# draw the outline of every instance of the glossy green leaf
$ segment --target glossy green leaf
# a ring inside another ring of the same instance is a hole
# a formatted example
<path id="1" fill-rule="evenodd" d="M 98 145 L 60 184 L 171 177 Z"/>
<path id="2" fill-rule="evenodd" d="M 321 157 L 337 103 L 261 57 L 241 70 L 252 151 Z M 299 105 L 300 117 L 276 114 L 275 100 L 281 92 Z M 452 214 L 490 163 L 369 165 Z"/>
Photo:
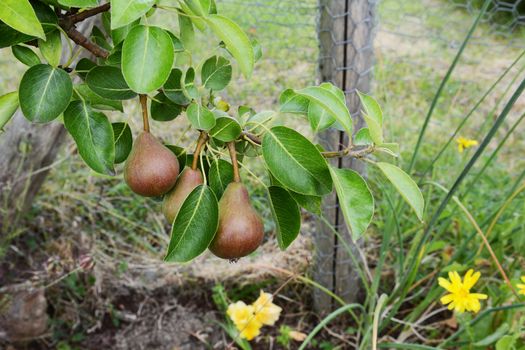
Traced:
<path id="1" fill-rule="evenodd" d="M 290 194 L 284 188 L 276 186 L 270 186 L 268 190 L 270 197 L 270 201 L 273 217 L 276 224 L 276 231 L 278 243 L 281 250 L 285 250 L 297 237 L 300 231 L 301 221 L 301 217 L 300 210 L 296 202 Z"/>
<path id="2" fill-rule="evenodd" d="M 16 91 L 0 96 L 0 131 L 12 117 L 18 108 L 19 104 L 18 96 L 18 92 Z"/>
<path id="3" fill-rule="evenodd" d="M 354 141 L 353 141 L 355 145 L 363 145 L 361 146 L 368 145 L 372 145 L 373 141 L 370 135 L 369 129 L 365 127 L 357 131 L 354 136 Z"/>
<path id="4" fill-rule="evenodd" d="M 188 119 L 193 127 L 200 130 L 209 130 L 215 126 L 216 122 L 215 115 L 205 107 L 193 102 L 187 109 L 186 112 Z"/>
<path id="5" fill-rule="evenodd" d="M 174 53 L 173 44 L 170 36 L 163 29 L 156 27 L 138 25 L 132 29 L 124 41 L 122 52 L 122 69 L 123 75 L 130 88 L 134 91 L 141 94 L 146 94 L 156 90 L 162 86 L 166 81 L 170 74 L 174 59 Z"/>
<path id="6" fill-rule="evenodd" d="M 158 93 L 152 100 L 150 108 L 151 112 L 151 116 L 153 120 L 160 121 L 170 121 L 174 119 L 181 114 L 182 110 L 181 106 L 174 103 L 165 96 L 164 93 Z"/>
<path id="7" fill-rule="evenodd" d="M 97 64 L 89 59 L 87 58 L 83 58 L 78 61 L 78 62 L 75 68 L 75 70 L 81 78 L 85 80 L 87 75 L 91 69 L 92 69 L 97 66 Z"/>
<path id="8" fill-rule="evenodd" d="M 383 173 L 405 200 L 413 209 L 420 220 L 423 218 L 424 202 L 423 196 L 419 188 L 413 179 L 401 169 L 398 167 L 389 163 L 379 162 L 375 164 Z"/>
<path id="9" fill-rule="evenodd" d="M 171 237 L 167 254 L 164 260 L 172 262 L 186 262 L 193 259 L 205 251 L 213 239 L 218 227 L 218 202 L 212 190 L 207 185 L 200 185 L 192 191 L 182 205 L 178 214 L 172 226 Z"/>
<path id="10" fill-rule="evenodd" d="M 358 93 L 360 99 L 364 110 L 362 116 L 366 123 L 367 123 L 370 135 L 375 144 L 380 145 L 383 143 L 383 133 L 382 129 L 383 125 L 383 116 L 382 111 L 379 105 L 376 100 L 372 97 L 368 95 L 362 93 Z"/>
<path id="11" fill-rule="evenodd" d="M 205 19 L 211 29 L 226 45 L 226 46 L 238 63 L 242 73 L 247 78 L 251 77 L 254 65 L 254 52 L 250 40 L 244 31 L 234 22 L 228 18 L 220 15 L 212 14 L 205 18 Z"/>
<path id="12" fill-rule="evenodd" d="M 186 0 L 183 2 L 178 2 L 181 8 L 183 13 L 186 14 L 186 17 L 191 20 L 194 26 L 197 27 L 200 31 L 204 31 L 206 28 L 206 24 L 203 19 L 204 12 L 202 8 L 198 2 L 192 2 L 197 6 L 188 6 L 188 3 L 190 3 L 194 0 Z"/>
<path id="13" fill-rule="evenodd" d="M 21 81 L 19 89 L 19 95 L 20 107 L 26 118 L 33 122 L 45 123 L 51 121 L 59 116 L 67 107 L 71 99 L 73 91 L 72 82 L 68 74 L 64 70 L 56 68 L 43 64 L 39 64 L 28 69 L 25 73 Z"/>
<path id="14" fill-rule="evenodd" d="M 353 128 L 351 116 L 345 103 L 341 100 L 339 95 L 333 91 L 327 88 L 319 86 L 312 86 L 297 91 L 297 93 L 316 103 L 327 110 L 328 114 L 336 118 L 336 119 L 344 128 L 347 133 L 351 136 Z"/>
<path id="15" fill-rule="evenodd" d="M 332 191 L 332 182 L 327 164 L 325 160 L 316 147 L 307 139 L 299 133 L 289 128 L 281 126 L 276 126 L 266 132 L 262 142 L 263 157 L 272 175 L 286 188 L 298 193 L 309 195 L 323 195 Z"/>
<path id="16" fill-rule="evenodd" d="M 214 127 L 210 130 L 209 135 L 215 139 L 225 142 L 229 142 L 237 139 L 240 135 L 242 131 L 240 126 L 238 122 L 234 119 L 230 117 L 221 117 L 216 119 L 216 123 Z"/>
<path id="17" fill-rule="evenodd" d="M 45 39 L 45 34 L 41 24 L 33 8 L 28 0 L 3 0 L 0 5 L 1 6 L 0 15 L 0 20 L 2 21 L 14 29 L 22 33 L 40 38 Z"/>
<path id="18" fill-rule="evenodd" d="M 232 67 L 230 63 L 226 58 L 219 56 L 213 56 L 206 60 L 202 67 L 201 72 L 201 80 L 203 85 L 208 89 L 219 91 L 223 89 L 228 85 L 231 80 L 232 76 Z"/>
<path id="19" fill-rule="evenodd" d="M 113 43 L 115 46 L 119 44 L 124 41 L 124 40 L 132 29 L 136 26 L 140 24 L 140 19 L 138 19 L 126 25 L 116 29 L 111 30 L 111 35 Z"/>
<path id="20" fill-rule="evenodd" d="M 185 15 L 179 13 L 178 17 L 179 25 L 179 31 L 180 39 L 184 47 L 190 50 L 194 49 L 196 44 L 195 37 L 195 32 L 192 21 Z"/>
<path id="21" fill-rule="evenodd" d="M 82 101 L 73 101 L 64 112 L 64 125 L 75 141 L 80 155 L 87 165 L 95 171 L 103 174 L 114 175 L 114 170 L 113 166 L 115 158 L 115 154 L 114 133 L 111 124 L 106 116 L 102 113 L 94 111 L 91 106 Z"/>
<path id="22" fill-rule="evenodd" d="M 16 46 L 12 46 L 12 52 L 15 57 L 21 62 L 26 65 L 30 67 L 41 63 L 40 59 L 36 53 L 31 49 L 30 48 L 25 46 L 15 45 Z"/>
<path id="23" fill-rule="evenodd" d="M 291 89 L 285 89 L 281 94 L 279 98 L 280 112 L 285 113 L 302 114 L 307 115 L 308 111 L 309 100 L 305 97 L 296 93 Z"/>
<path id="24" fill-rule="evenodd" d="M 155 3 L 155 0 L 111 0 L 111 29 L 115 29 L 126 25 L 134 21 L 142 16 L 147 13 L 150 9 Z"/>
<path id="25" fill-rule="evenodd" d="M 328 113 L 328 111 L 314 102 L 310 102 L 308 106 L 308 114 L 307 114 L 312 130 L 317 133 L 325 130 L 332 126 L 336 120 L 333 116 Z"/>
<path id="26" fill-rule="evenodd" d="M 92 41 L 99 46 L 109 51 L 113 50 L 113 47 L 109 42 L 106 36 L 98 26 L 94 26 L 92 29 L 91 38 Z"/>
<path id="27" fill-rule="evenodd" d="M 398 143 L 383 143 L 379 146 L 376 146 L 376 150 L 381 152 L 386 153 L 394 157 L 398 157 L 399 156 L 400 148 Z"/>
<path id="28" fill-rule="evenodd" d="M 58 0 L 58 3 L 65 6 L 69 7 L 82 8 L 88 8 L 97 6 L 99 4 L 98 0 Z"/>
<path id="29" fill-rule="evenodd" d="M 40 39 L 38 41 L 38 45 L 43 57 L 44 57 L 49 64 L 55 67 L 58 67 L 62 54 L 62 49 L 61 32 L 58 30 L 56 30 L 51 32 L 46 35 L 46 40 Z"/>
<path id="30" fill-rule="evenodd" d="M 322 209 L 321 211 L 322 205 L 322 197 L 318 196 L 312 196 L 300 194 L 292 191 L 289 191 L 290 194 L 299 205 L 301 207 L 314 214 L 321 215 Z"/>
<path id="31" fill-rule="evenodd" d="M 91 69 L 86 77 L 86 83 L 95 93 L 105 98 L 115 100 L 121 100 L 130 99 L 136 97 L 136 93 L 132 91 L 126 82 L 119 68 L 110 66 L 98 66 Z"/>
<path id="32" fill-rule="evenodd" d="M 111 100 L 100 96 L 90 89 L 87 84 L 80 84 L 75 86 L 75 91 L 80 98 L 83 99 L 95 108 L 105 110 L 117 110 L 123 112 L 123 108 L 122 101 L 118 100 Z"/>
<path id="33" fill-rule="evenodd" d="M 198 100 L 200 96 L 199 95 L 197 87 L 195 85 L 195 70 L 192 66 L 185 72 L 184 79 L 183 92 L 188 98 L 194 100 Z"/>
<path id="34" fill-rule="evenodd" d="M 113 131 L 115 147 L 115 158 L 114 163 L 117 164 L 124 162 L 127 158 L 132 148 L 133 141 L 131 129 L 127 123 L 119 122 L 115 123 L 112 123 L 112 127 Z"/>
<path id="35" fill-rule="evenodd" d="M 278 112 L 267 110 L 269 111 L 262 111 L 253 115 L 249 117 L 245 124 L 245 126 L 250 132 L 258 134 L 264 132 L 266 128 L 270 127 L 278 116 Z"/>
<path id="36" fill-rule="evenodd" d="M 217 199 L 221 198 L 227 186 L 232 182 L 234 177 L 233 168 L 232 164 L 225 160 L 221 159 L 217 159 L 210 165 L 210 169 L 208 174 L 209 180 L 209 185 L 216 195 Z"/>
<path id="37" fill-rule="evenodd" d="M 374 212 L 374 200 L 371 192 L 366 182 L 356 171 L 349 169 L 341 169 L 330 166 L 330 172 L 339 201 L 339 205 L 353 239 L 355 241 L 361 237 L 366 231 L 372 219 Z"/>
<path id="38" fill-rule="evenodd" d="M 190 100 L 185 94 L 183 90 L 183 85 L 182 81 L 183 73 L 180 69 L 176 68 L 171 71 L 168 79 L 164 85 L 163 89 L 162 89 L 167 98 L 177 104 L 181 105 L 185 105 L 189 104 Z"/>

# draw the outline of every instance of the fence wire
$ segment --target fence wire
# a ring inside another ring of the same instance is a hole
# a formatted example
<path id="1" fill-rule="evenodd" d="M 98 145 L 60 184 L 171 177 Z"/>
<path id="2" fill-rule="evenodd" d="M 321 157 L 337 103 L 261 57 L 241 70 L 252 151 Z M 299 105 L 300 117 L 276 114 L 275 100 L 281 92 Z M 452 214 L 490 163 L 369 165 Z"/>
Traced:
<path id="1" fill-rule="evenodd" d="M 221 10 L 234 18 L 258 39 L 264 49 L 264 59 L 259 62 L 252 81 L 242 81 L 228 92 L 229 98 L 236 103 L 249 102 L 258 109 L 277 108 L 279 93 L 287 87 L 300 88 L 326 79 L 344 89 L 353 116 L 360 114 L 355 89 L 370 90 L 383 104 L 389 138 L 406 140 L 402 153 L 412 151 L 411 135 L 417 135 L 421 124 L 413 121 L 423 119 L 435 91 L 481 7 L 482 0 L 311 0 L 304 1 L 285 0 L 219 0 Z M 525 0 L 492 0 L 492 4 L 470 42 L 461 62 L 447 87 L 431 124 L 424 147 L 433 149 L 443 142 L 443 136 L 451 133 L 450 125 L 458 122 L 465 114 L 465 108 L 472 106 L 487 88 L 525 48 Z M 325 214 L 335 230 L 344 236 L 345 243 L 338 240 L 329 229 L 321 228 L 314 234 L 316 257 L 313 275 L 320 282 L 344 298 L 348 296 L 354 297 L 357 278 L 351 267 L 353 263 L 351 258 L 343 253 L 350 240 L 334 197 L 325 203 Z M 343 141 L 336 132 L 321 138 L 324 145 L 336 147 Z M 496 102 L 493 98 L 480 112 L 488 120 Z M 474 135 L 482 127 L 483 117 L 466 130 Z M 514 70 L 501 85 L 505 87 L 522 72 Z M 368 30 L 372 25 L 374 29 L 368 38 L 359 38 L 359 31 Z M 297 129 L 297 121 L 286 121 Z M 341 166 L 356 166 L 356 164 L 335 164 Z M 372 86 L 367 85 L 372 74 Z M 338 21 L 347 21 L 339 26 Z M 357 261 L 362 258 L 356 253 Z"/>

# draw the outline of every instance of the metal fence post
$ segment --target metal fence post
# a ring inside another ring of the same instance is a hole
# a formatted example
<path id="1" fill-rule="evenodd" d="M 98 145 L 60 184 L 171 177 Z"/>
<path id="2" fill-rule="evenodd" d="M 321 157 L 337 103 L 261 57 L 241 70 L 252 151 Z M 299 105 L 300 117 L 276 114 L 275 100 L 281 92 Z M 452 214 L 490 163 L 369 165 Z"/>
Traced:
<path id="1" fill-rule="evenodd" d="M 347 105 L 355 122 L 355 131 L 362 127 L 363 121 L 360 115 L 360 103 L 356 91 L 368 92 L 370 88 L 371 72 L 373 61 L 373 35 L 376 0 L 319 0 L 320 12 L 318 30 L 320 49 L 319 66 L 320 80 L 331 82 L 342 89 L 345 93 Z M 350 256 L 338 237 L 334 234 L 332 229 L 320 223 L 315 238 L 316 259 L 313 274 L 316 281 L 335 293 L 347 302 L 353 302 L 357 300 L 360 288 L 360 280 Z M 337 197 L 334 193 L 323 202 L 323 215 L 352 249 L 355 257 L 359 260 L 358 251 L 359 242 L 353 242 L 346 227 L 342 214 L 339 209 Z M 329 150 L 341 150 L 349 141 L 342 131 L 330 130 L 319 135 L 320 143 Z M 335 307 L 334 300 L 324 293 L 316 289 L 314 293 L 314 305 L 319 312 L 325 312 Z M 363 174 L 365 170 L 363 162 L 345 159 L 333 159 L 330 164 L 342 168 L 351 168 Z"/>

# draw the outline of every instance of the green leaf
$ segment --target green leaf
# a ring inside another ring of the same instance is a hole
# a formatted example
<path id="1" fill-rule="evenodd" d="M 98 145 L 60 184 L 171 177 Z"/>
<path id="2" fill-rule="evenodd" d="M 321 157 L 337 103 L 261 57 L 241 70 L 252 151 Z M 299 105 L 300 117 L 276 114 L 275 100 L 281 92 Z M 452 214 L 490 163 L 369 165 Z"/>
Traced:
<path id="1" fill-rule="evenodd" d="M 232 182 L 234 177 L 233 168 L 232 164 L 225 160 L 221 159 L 216 159 L 211 165 L 208 175 L 209 177 L 209 184 L 218 199 L 221 198 L 228 184 Z"/>
<path id="2" fill-rule="evenodd" d="M 164 260 L 172 262 L 186 262 L 191 260 L 204 252 L 212 241 L 218 228 L 218 202 L 212 190 L 207 185 L 198 185 L 189 195 L 184 202 L 172 226 L 171 238 L 167 254 Z"/>
<path id="3" fill-rule="evenodd" d="M 114 163 L 117 164 L 124 162 L 128 156 L 131 151 L 133 142 L 131 129 L 127 123 L 119 122 L 115 123 L 112 123 L 112 127 L 113 131 L 115 147 L 115 158 Z"/>
<path id="4" fill-rule="evenodd" d="M 92 68 L 97 67 L 97 64 L 87 58 L 83 58 L 78 61 L 78 62 L 75 68 L 75 70 L 81 78 L 85 80 L 87 75 Z"/>
<path id="5" fill-rule="evenodd" d="M 111 30 L 111 35 L 113 43 L 116 46 L 122 42 L 124 41 L 124 40 L 132 29 L 136 26 L 140 24 L 140 19 L 138 19 L 126 25 L 116 29 Z"/>
<path id="6" fill-rule="evenodd" d="M 383 142 L 383 133 L 382 129 L 383 123 L 383 117 L 381 109 L 379 105 L 375 99 L 368 95 L 358 92 L 362 105 L 364 109 L 363 118 L 367 124 L 369 129 L 370 136 L 376 145 L 381 145 Z"/>
<path id="7" fill-rule="evenodd" d="M 394 157 L 398 157 L 400 151 L 399 144 L 397 143 L 383 143 L 378 147 L 376 147 L 376 150 L 382 152 L 386 153 Z"/>
<path id="8" fill-rule="evenodd" d="M 94 111 L 91 106 L 82 101 L 73 101 L 69 106 L 64 113 L 64 125 L 75 141 L 80 155 L 87 165 L 95 171 L 102 174 L 115 175 L 113 165 L 115 158 L 115 149 L 113 129 L 107 117 L 102 113 Z"/>
<path id="9" fill-rule="evenodd" d="M 217 14 L 212 14 L 205 18 L 205 19 L 211 29 L 226 45 L 226 46 L 238 63 L 242 73 L 247 78 L 251 77 L 254 65 L 254 52 L 249 38 L 237 24 L 228 18 Z"/>
<path id="10" fill-rule="evenodd" d="M 382 162 L 379 162 L 374 164 L 378 166 L 383 173 L 405 200 L 413 209 L 420 221 L 423 218 L 424 200 L 422 193 L 413 179 L 401 169 L 391 164 Z"/>
<path id="11" fill-rule="evenodd" d="M 336 119 L 328 113 L 326 109 L 314 102 L 310 102 L 308 106 L 308 117 L 312 130 L 317 133 L 325 130 L 335 123 Z"/>
<path id="12" fill-rule="evenodd" d="M 60 60 L 62 55 L 62 46 L 61 35 L 60 31 L 56 30 L 51 32 L 46 35 L 46 40 L 40 39 L 38 40 L 38 44 L 40 51 L 42 55 L 50 65 L 56 67 L 60 64 Z"/>
<path id="13" fill-rule="evenodd" d="M 181 106 L 174 103 L 166 97 L 164 93 L 159 93 L 153 98 L 150 106 L 152 119 L 159 121 L 170 121 L 174 119 L 181 114 L 182 110 Z"/>
<path id="14" fill-rule="evenodd" d="M 124 100 L 136 97 L 136 93 L 131 90 L 124 79 L 121 71 L 119 68 L 110 66 L 98 66 L 91 69 L 86 77 L 86 82 L 90 89 L 100 96 L 112 100 Z"/>
<path id="15" fill-rule="evenodd" d="M 14 29 L 20 32 L 43 39 L 45 39 L 45 34 L 41 24 L 33 8 L 28 0 L 3 0 L 1 4 L 0 19 L 2 21 Z"/>
<path id="16" fill-rule="evenodd" d="M 195 39 L 195 33 L 192 21 L 185 15 L 179 13 L 178 17 L 179 25 L 179 31 L 180 39 L 184 47 L 190 50 L 194 49 L 196 44 Z"/>
<path id="17" fill-rule="evenodd" d="M 202 8 L 196 8 L 201 6 L 200 5 L 200 4 L 196 6 L 192 9 L 191 7 L 187 5 L 188 1 L 186 0 L 184 1 L 186 2 L 179 2 L 179 4 L 181 8 L 183 13 L 184 13 L 188 16 L 185 16 L 190 19 L 193 24 L 201 31 L 204 31 L 206 28 L 206 24 L 203 19 L 204 18 L 200 18 L 204 15 Z M 195 10 L 199 11 L 197 12 L 193 11 Z"/>
<path id="18" fill-rule="evenodd" d="M 216 123 L 214 127 L 209 132 L 210 136 L 218 140 L 225 142 L 229 142 L 237 139 L 240 135 L 242 131 L 240 126 L 238 122 L 234 119 L 230 117 L 220 117 L 216 119 Z"/>
<path id="19" fill-rule="evenodd" d="M 281 94 L 279 98 L 280 110 L 281 113 L 285 113 L 302 114 L 307 115 L 308 111 L 309 100 L 305 97 L 296 93 L 296 92 L 291 89 L 285 89 Z"/>
<path id="20" fill-rule="evenodd" d="M 174 51 L 171 37 L 162 29 L 157 27 L 138 25 L 132 29 L 124 41 L 122 52 L 122 71 L 125 79 L 131 89 L 137 93 L 146 94 L 156 90 L 162 86 L 166 81 L 170 74 L 174 59 Z"/>
<path id="21" fill-rule="evenodd" d="M 310 196 L 301 194 L 291 191 L 289 191 L 290 194 L 299 205 L 300 206 L 310 212 L 321 216 L 322 197 L 318 196 Z"/>
<path id="22" fill-rule="evenodd" d="M 75 86 L 75 91 L 79 97 L 79 98 L 83 99 L 95 108 L 105 110 L 117 110 L 123 112 L 123 106 L 121 100 L 111 100 L 100 96 L 90 89 L 87 84 L 80 84 Z"/>
<path id="23" fill-rule="evenodd" d="M 368 145 L 372 145 L 373 141 L 370 135 L 369 129 L 365 127 L 363 127 L 355 133 L 354 137 L 354 141 L 353 141 L 355 145 L 361 145 L 363 146 Z"/>
<path id="24" fill-rule="evenodd" d="M 1 130 L 12 117 L 18 108 L 19 104 L 18 96 L 18 92 L 16 91 L 0 96 L 0 128 Z"/>
<path id="25" fill-rule="evenodd" d="M 278 117 L 278 113 L 274 111 L 262 111 L 249 117 L 244 126 L 250 131 L 257 134 L 264 132 L 266 128 L 273 124 L 273 121 Z"/>
<path id="26" fill-rule="evenodd" d="M 201 74 L 201 80 L 204 86 L 208 89 L 219 91 L 225 88 L 229 83 L 232 77 L 232 67 L 230 63 L 226 58 L 219 56 L 213 56 L 206 60 L 202 67 Z"/>
<path id="27" fill-rule="evenodd" d="M 186 116 L 187 114 L 188 119 L 193 127 L 200 130 L 209 130 L 215 126 L 216 122 L 215 115 L 205 107 L 199 104 L 192 102 L 186 111 Z"/>
<path id="28" fill-rule="evenodd" d="M 155 0 L 111 0 L 111 29 L 115 29 L 126 25 L 134 21 L 139 18 L 143 15 L 146 14 L 155 3 Z"/>
<path id="29" fill-rule="evenodd" d="M 500 338 L 496 344 L 496 350 L 514 350 L 516 344 L 517 338 L 518 337 L 509 335 L 504 335 L 501 339 Z M 520 348 L 520 350 L 524 349 Z"/>
<path id="30" fill-rule="evenodd" d="M 301 219 L 300 210 L 296 202 L 290 194 L 284 188 L 276 186 L 270 186 L 268 189 L 273 217 L 276 223 L 277 237 L 278 243 L 281 250 L 285 250 L 297 237 L 300 231 Z"/>
<path id="31" fill-rule="evenodd" d="M 370 190 L 366 182 L 356 171 L 349 169 L 341 169 L 330 167 L 330 172 L 339 201 L 340 207 L 350 232 L 354 241 L 358 240 L 366 231 L 372 219 L 374 212 L 374 200 Z"/>
<path id="32" fill-rule="evenodd" d="M 59 4 L 69 7 L 82 8 L 87 8 L 94 7 L 98 5 L 98 0 L 58 0 Z"/>
<path id="33" fill-rule="evenodd" d="M 95 26 L 92 28 L 91 39 L 92 41 L 99 46 L 109 51 L 113 50 L 113 46 L 109 43 L 106 36 L 99 27 Z"/>
<path id="34" fill-rule="evenodd" d="M 353 129 L 351 116 L 345 103 L 341 100 L 339 95 L 330 89 L 319 86 L 311 86 L 297 91 L 297 93 L 316 103 L 326 110 L 327 110 L 328 114 L 336 118 L 336 119 L 344 128 L 349 135 L 352 135 L 352 129 Z"/>
<path id="35" fill-rule="evenodd" d="M 295 192 L 307 195 L 323 195 L 332 191 L 332 182 L 327 164 L 325 160 L 316 147 L 307 139 L 299 133 L 286 127 L 280 126 L 276 126 L 266 132 L 262 142 L 263 157 L 272 175 L 285 187 Z"/>
<path id="36" fill-rule="evenodd" d="M 183 73 L 180 69 L 176 68 L 171 71 L 168 79 L 164 85 L 163 89 L 162 89 L 167 98 L 177 104 L 182 105 L 189 105 L 190 100 L 185 94 L 183 90 L 183 85 L 182 81 Z"/>
<path id="37" fill-rule="evenodd" d="M 27 119 L 33 122 L 45 123 L 53 120 L 59 116 L 67 107 L 71 99 L 73 91 L 72 82 L 68 74 L 64 70 L 56 68 L 43 64 L 39 64 L 28 69 L 25 73 L 21 81 L 19 89 L 19 97 L 21 109 Z"/>
<path id="38" fill-rule="evenodd" d="M 482 339 L 474 343 L 473 346 L 486 348 L 490 348 L 490 345 L 494 343 L 506 335 L 510 328 L 508 323 L 504 322 L 491 334 L 490 334 Z"/>
<path id="39" fill-rule="evenodd" d="M 197 87 L 196 87 L 194 82 L 195 78 L 195 69 L 191 66 L 186 72 L 184 78 L 183 93 L 189 98 L 193 100 L 198 100 L 200 96 L 199 95 Z"/>
<path id="40" fill-rule="evenodd" d="M 16 46 L 12 46 L 12 52 L 15 57 L 21 62 L 26 65 L 30 67 L 41 63 L 40 59 L 36 53 L 31 49 L 27 47 L 18 45 L 14 45 Z"/>

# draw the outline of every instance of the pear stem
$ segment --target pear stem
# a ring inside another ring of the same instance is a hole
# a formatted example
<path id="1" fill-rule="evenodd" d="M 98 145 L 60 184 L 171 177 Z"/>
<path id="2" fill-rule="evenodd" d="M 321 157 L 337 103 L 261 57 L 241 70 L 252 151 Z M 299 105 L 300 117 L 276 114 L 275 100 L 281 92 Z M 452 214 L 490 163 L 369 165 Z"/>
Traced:
<path id="1" fill-rule="evenodd" d="M 201 132 L 199 136 L 196 148 L 193 157 L 192 167 L 192 171 L 197 169 L 198 162 L 202 148 L 207 141 L 208 137 L 206 133 L 207 132 L 201 131 Z"/>
<path id="2" fill-rule="evenodd" d="M 145 132 L 149 133 L 150 131 L 148 114 L 147 101 L 147 95 L 143 94 L 140 94 L 139 97 L 140 103 L 142 108 L 143 122 L 143 126 L 144 132 Z"/>
<path id="3" fill-rule="evenodd" d="M 234 177 L 234 182 L 241 182 L 239 171 L 238 163 L 237 160 L 237 156 L 235 148 L 235 142 L 233 141 L 227 143 L 228 148 L 233 167 Z"/>

